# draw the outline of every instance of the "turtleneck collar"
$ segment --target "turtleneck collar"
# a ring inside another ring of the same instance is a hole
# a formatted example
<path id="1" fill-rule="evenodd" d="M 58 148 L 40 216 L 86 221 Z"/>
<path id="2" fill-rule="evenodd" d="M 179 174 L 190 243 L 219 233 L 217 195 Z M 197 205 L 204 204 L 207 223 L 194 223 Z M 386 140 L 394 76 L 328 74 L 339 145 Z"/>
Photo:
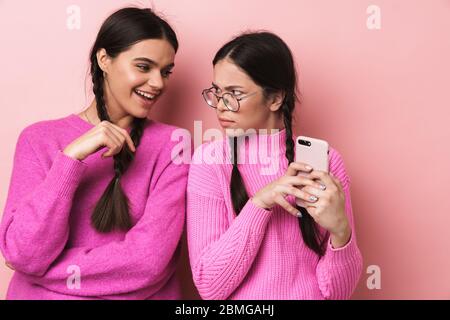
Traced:
<path id="1" fill-rule="evenodd" d="M 247 131 L 244 135 L 237 137 L 238 155 L 238 163 L 253 164 L 262 163 L 260 162 L 267 158 L 274 159 L 279 159 L 280 155 L 284 155 L 286 151 L 286 128 L 281 129 Z M 228 159 L 233 159 L 233 151 L 234 141 L 233 137 L 226 137 L 225 150 Z"/>

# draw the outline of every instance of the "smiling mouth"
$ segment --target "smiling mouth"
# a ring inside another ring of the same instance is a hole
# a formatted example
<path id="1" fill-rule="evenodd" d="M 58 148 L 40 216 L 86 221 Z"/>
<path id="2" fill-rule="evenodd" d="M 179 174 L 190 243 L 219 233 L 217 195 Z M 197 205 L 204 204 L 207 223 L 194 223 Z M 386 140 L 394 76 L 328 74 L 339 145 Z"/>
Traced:
<path id="1" fill-rule="evenodd" d="M 149 101 L 153 101 L 156 97 L 158 95 L 148 93 L 148 92 L 143 91 L 136 89 L 133 91 L 138 95 L 144 98 Z"/>

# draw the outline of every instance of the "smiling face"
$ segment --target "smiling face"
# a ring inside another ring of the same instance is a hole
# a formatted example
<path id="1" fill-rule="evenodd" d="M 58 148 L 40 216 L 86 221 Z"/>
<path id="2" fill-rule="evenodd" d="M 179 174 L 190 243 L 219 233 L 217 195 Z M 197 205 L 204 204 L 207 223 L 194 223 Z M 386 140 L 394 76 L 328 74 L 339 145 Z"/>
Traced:
<path id="1" fill-rule="evenodd" d="M 133 45 L 126 51 L 122 52 L 114 58 L 108 56 L 104 49 L 97 51 L 97 60 L 101 69 L 106 73 L 104 84 L 105 99 L 109 114 L 113 114 L 117 117 L 122 117 L 128 115 L 138 118 L 143 118 L 147 117 L 151 108 L 165 90 L 171 71 L 174 66 L 175 50 L 167 40 L 163 39 L 147 39 L 139 42 Z"/>
<path id="2" fill-rule="evenodd" d="M 283 127 L 282 118 L 278 111 L 281 105 L 280 95 L 275 95 L 271 97 L 265 97 L 263 89 L 259 86 L 240 68 L 229 59 L 225 58 L 214 65 L 213 90 L 219 97 L 226 93 L 230 93 L 237 98 L 244 98 L 239 102 L 240 108 L 236 113 L 228 110 L 221 99 L 217 107 L 216 112 L 220 125 L 225 129 L 242 129 L 245 131 L 249 129 L 271 129 Z"/>

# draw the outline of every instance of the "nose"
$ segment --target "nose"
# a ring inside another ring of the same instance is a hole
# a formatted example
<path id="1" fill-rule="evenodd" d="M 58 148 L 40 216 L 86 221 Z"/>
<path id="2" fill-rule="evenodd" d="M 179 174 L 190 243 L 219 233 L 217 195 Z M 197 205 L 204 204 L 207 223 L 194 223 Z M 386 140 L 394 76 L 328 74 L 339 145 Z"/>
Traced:
<path id="1" fill-rule="evenodd" d="M 150 74 L 150 76 L 147 82 L 152 88 L 159 91 L 163 89 L 164 87 L 164 80 L 160 72 L 158 71 Z"/>
<path id="2" fill-rule="evenodd" d="M 224 100 L 223 98 L 220 98 L 218 103 L 217 106 L 217 110 L 222 111 L 220 112 L 227 111 L 228 111 L 228 109 L 225 105 Z"/>

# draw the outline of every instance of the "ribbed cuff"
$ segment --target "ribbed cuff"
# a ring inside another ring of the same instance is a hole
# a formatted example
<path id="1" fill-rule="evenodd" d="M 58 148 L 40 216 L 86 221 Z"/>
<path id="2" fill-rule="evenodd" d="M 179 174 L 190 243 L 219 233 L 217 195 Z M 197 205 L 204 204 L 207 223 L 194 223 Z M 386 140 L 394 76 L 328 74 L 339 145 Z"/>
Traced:
<path id="1" fill-rule="evenodd" d="M 334 265 L 347 265 L 345 264 L 356 262 L 359 258 L 360 253 L 355 241 L 354 236 L 353 230 L 350 239 L 346 245 L 342 247 L 338 248 L 333 248 L 331 241 L 331 236 L 328 242 L 327 249 L 325 255 L 325 259 L 329 262 Z"/>
<path id="2" fill-rule="evenodd" d="M 267 210 L 259 207 L 255 205 L 251 199 L 249 199 L 241 211 L 239 215 L 236 219 L 240 219 L 240 223 L 245 227 L 251 229 L 253 233 L 264 233 L 268 222 L 272 214 L 272 210 Z"/>
<path id="3" fill-rule="evenodd" d="M 47 176 L 46 182 L 48 185 L 49 192 L 55 192 L 58 196 L 65 197 L 69 196 L 73 194 L 77 188 L 80 182 L 84 172 L 88 166 L 84 162 L 77 160 L 65 155 L 62 151 L 58 151 L 58 152 L 48 173 Z"/>

